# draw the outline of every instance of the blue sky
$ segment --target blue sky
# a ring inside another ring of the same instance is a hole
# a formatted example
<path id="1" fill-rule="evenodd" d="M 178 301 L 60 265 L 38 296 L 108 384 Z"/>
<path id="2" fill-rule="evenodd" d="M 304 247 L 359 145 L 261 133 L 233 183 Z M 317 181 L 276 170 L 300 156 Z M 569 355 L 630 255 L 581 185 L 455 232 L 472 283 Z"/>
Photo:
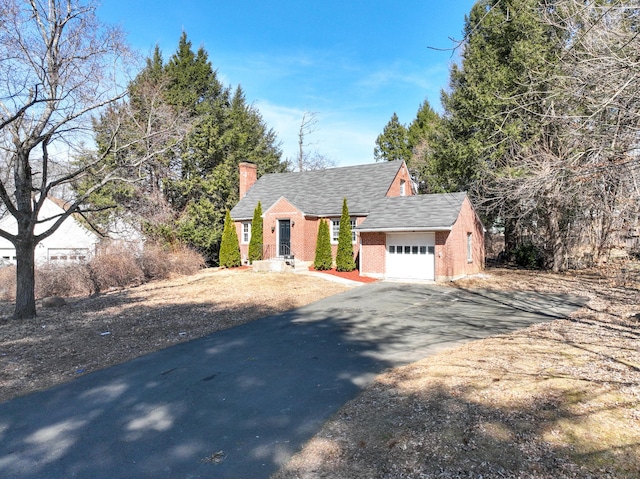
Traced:
<path id="1" fill-rule="evenodd" d="M 266 123 L 276 131 L 282 143 L 283 158 L 294 156 L 297 148 L 297 134 L 304 111 L 317 112 L 317 131 L 308 138 L 312 147 L 342 166 L 372 162 L 375 140 L 395 111 L 404 125 L 412 121 L 421 102 L 426 98 L 436 110 L 440 109 L 440 90 L 447 87 L 449 67 L 457 58 L 451 51 L 436 51 L 428 47 L 452 48 L 450 37 L 460 39 L 465 16 L 474 4 L 473 0 L 368 0 L 325 0 L 314 2 L 299 0 L 238 0 L 231 2 L 196 0 L 104 0 L 97 13 L 103 21 L 121 26 L 127 33 L 129 43 L 147 57 L 158 43 L 166 61 L 175 51 L 182 31 L 186 32 L 195 49 L 204 47 L 221 80 L 228 85 L 242 85 L 248 101 L 258 107 Z"/>

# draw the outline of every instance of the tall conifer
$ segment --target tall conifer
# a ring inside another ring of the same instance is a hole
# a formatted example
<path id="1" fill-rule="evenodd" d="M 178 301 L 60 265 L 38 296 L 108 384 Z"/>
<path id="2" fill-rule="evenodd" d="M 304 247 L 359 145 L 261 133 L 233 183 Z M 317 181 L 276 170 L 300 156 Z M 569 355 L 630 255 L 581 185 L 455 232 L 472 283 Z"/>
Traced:
<path id="1" fill-rule="evenodd" d="M 320 219 L 319 223 L 316 247 L 314 263 L 314 268 L 317 270 L 329 270 L 332 266 L 332 253 L 331 248 L 329 227 L 327 221 L 324 219 Z"/>
<path id="2" fill-rule="evenodd" d="M 336 271 L 347 272 L 353 271 L 356 267 L 353 252 L 353 248 L 351 223 L 346 198 L 343 199 L 342 213 L 340 221 L 338 247 L 336 261 Z"/>
<path id="3" fill-rule="evenodd" d="M 248 248 L 248 258 L 250 262 L 262 260 L 263 254 L 263 223 L 261 202 L 258 203 L 254 211 L 253 218 L 251 225 L 251 236 Z"/>
<path id="4" fill-rule="evenodd" d="M 235 227 L 232 221 L 229 210 L 226 211 L 226 212 L 219 257 L 219 265 L 223 267 L 233 267 L 240 266 L 241 262 L 241 257 L 239 247 L 239 243 Z"/>

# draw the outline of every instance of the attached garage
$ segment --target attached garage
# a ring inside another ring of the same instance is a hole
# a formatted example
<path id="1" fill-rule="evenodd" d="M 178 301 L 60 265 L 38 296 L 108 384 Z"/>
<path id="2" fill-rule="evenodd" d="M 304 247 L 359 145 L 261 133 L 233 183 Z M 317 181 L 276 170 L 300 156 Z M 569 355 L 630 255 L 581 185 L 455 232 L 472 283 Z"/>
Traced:
<path id="1" fill-rule="evenodd" d="M 412 279 L 435 280 L 435 233 L 431 232 L 427 233 L 399 233 L 393 234 L 389 232 L 386 236 L 386 277 L 392 279 Z"/>
<path id="2" fill-rule="evenodd" d="M 398 197 L 387 197 L 376 202 L 363 222 L 355 228 L 360 234 L 360 275 L 376 278 L 443 281 L 451 280 L 481 271 L 484 266 L 484 228 L 465 193 L 447 193 Z"/>

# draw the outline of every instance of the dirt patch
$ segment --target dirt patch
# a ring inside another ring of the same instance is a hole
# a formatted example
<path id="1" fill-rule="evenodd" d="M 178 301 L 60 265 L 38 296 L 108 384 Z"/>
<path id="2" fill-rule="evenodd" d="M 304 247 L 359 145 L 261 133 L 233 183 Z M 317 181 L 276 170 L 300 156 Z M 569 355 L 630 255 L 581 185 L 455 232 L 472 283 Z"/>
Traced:
<path id="1" fill-rule="evenodd" d="M 637 276 L 606 274 L 600 271 L 561 275 L 492 269 L 486 274 L 454 283 L 454 287 L 533 291 L 578 294 L 588 298 L 588 303 L 569 318 L 536 325 L 520 331 L 473 342 L 383 374 L 360 396 L 343 407 L 305 447 L 272 479 L 362 478 L 638 478 L 640 469 L 640 290 Z"/>
<path id="2" fill-rule="evenodd" d="M 257 273 L 244 269 L 231 270 L 205 270 L 196 275 L 151 283 L 138 287 L 87 298 L 70 298 L 65 306 L 54 308 L 39 307 L 39 317 L 33 320 L 21 321 L 9 319 L 13 311 L 13 304 L 0 301 L 0 401 L 52 386 L 89 372 L 122 362 L 147 353 L 231 327 L 271 314 L 295 308 L 348 289 L 344 285 L 310 276 L 289 274 Z"/>

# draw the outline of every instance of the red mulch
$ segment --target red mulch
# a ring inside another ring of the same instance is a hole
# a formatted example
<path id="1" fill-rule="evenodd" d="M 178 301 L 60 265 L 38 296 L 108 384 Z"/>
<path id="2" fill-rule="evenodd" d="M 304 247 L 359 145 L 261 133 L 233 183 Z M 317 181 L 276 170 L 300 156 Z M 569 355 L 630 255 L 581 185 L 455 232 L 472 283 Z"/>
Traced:
<path id="1" fill-rule="evenodd" d="M 310 266 L 309 270 L 332 275 L 340 277 L 346 279 L 359 282 L 365 283 L 369 283 L 379 281 L 375 278 L 372 278 L 360 276 L 358 269 L 351 272 L 339 272 L 334 269 L 328 270 L 317 270 L 312 266 Z"/>

